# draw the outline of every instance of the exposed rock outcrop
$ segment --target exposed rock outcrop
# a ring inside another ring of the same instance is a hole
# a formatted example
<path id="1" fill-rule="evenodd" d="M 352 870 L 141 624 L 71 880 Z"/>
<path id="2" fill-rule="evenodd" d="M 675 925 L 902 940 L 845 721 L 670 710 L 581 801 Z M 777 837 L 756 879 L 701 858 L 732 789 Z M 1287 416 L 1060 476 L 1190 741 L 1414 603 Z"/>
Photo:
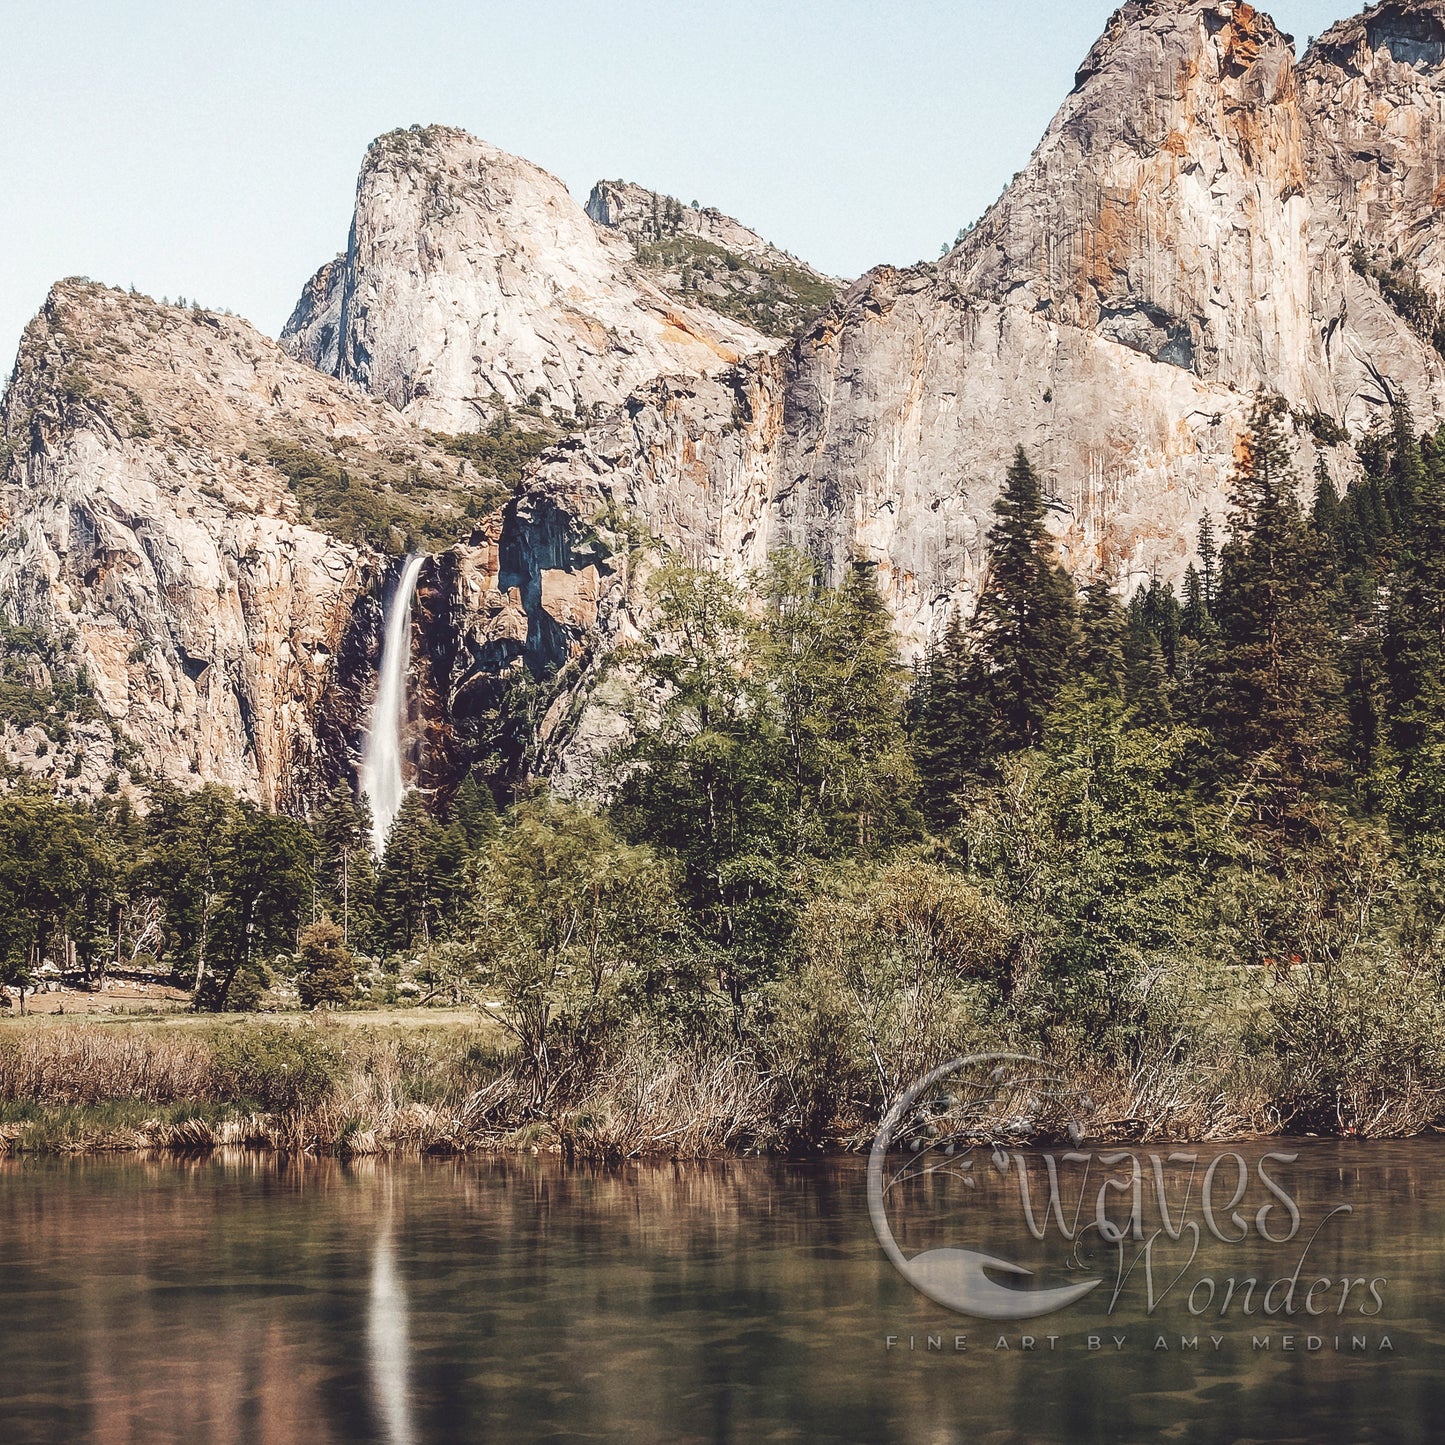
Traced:
<path id="1" fill-rule="evenodd" d="M 1310 427 L 1333 439 L 1341 423 L 1363 432 L 1401 390 L 1424 422 L 1445 415 L 1439 356 L 1342 257 L 1328 191 L 1313 193 L 1310 129 L 1320 105 L 1304 106 L 1291 40 L 1244 0 L 1136 0 L 1115 13 L 1038 149 L 996 205 L 940 265 L 871 272 L 785 353 L 780 431 L 754 460 L 753 551 L 786 542 L 807 547 L 837 571 L 857 551 L 875 559 L 905 642 L 916 651 L 955 608 L 967 611 L 983 567 L 991 506 L 1013 447 L 1023 444 L 1047 480 L 1061 548 L 1075 570 L 1132 585 L 1155 575 L 1177 580 L 1191 555 L 1200 514 L 1225 510 L 1227 480 L 1251 400 L 1262 389 L 1283 394 L 1299 416 L 1298 446 L 1308 476 L 1318 448 Z M 666 492 L 623 461 L 613 483 L 667 544 L 710 555 L 716 544 L 656 500 Z M 717 448 L 736 445 L 730 409 L 715 407 L 711 432 L 690 422 L 672 492 L 692 497 Z M 1328 461 L 1342 481 L 1354 464 L 1345 448 Z M 749 364 L 732 384 L 757 385 L 761 367 Z M 1349 91 L 1346 102 L 1378 111 L 1371 94 Z M 1432 139 L 1426 172 L 1439 164 L 1442 150 Z M 556 462 L 533 485 L 556 486 Z"/>
<path id="2" fill-rule="evenodd" d="M 823 275 L 717 209 L 685 206 L 676 198 L 621 181 L 601 181 L 593 187 L 586 210 L 594 221 L 629 237 L 638 263 L 672 294 L 748 324 L 774 338 L 793 338 L 839 295 L 841 283 Z"/>
<path id="3" fill-rule="evenodd" d="M 627 181 L 598 181 L 590 192 L 585 211 L 595 223 L 626 234 L 636 244 L 645 244 L 677 236 L 691 237 L 709 242 L 737 255 L 773 266 L 802 263 L 738 221 L 715 208 L 685 205 L 678 199 Z"/>
<path id="4" fill-rule="evenodd" d="M 1377 282 L 1350 269 L 1307 132 L 1321 103 L 1304 104 L 1291 41 L 1243 0 L 1154 0 L 1117 11 L 1036 153 L 993 209 L 942 264 L 871 272 L 775 361 L 752 361 L 708 385 L 654 386 L 630 402 L 626 418 L 555 455 L 533 478 L 507 524 L 524 531 L 535 512 L 572 514 L 574 536 L 589 536 L 608 507 L 644 519 L 655 538 L 683 555 L 740 573 L 780 543 L 806 547 L 837 573 L 856 552 L 874 559 L 907 650 L 916 653 L 954 610 L 967 613 L 983 570 L 989 513 L 1013 447 L 1025 445 L 1053 493 L 1052 523 L 1071 567 L 1132 586 L 1155 575 L 1177 580 L 1191 555 L 1203 511 L 1219 515 L 1249 407 L 1259 391 L 1281 392 L 1295 410 L 1302 473 L 1310 476 L 1322 436 L 1367 429 L 1402 390 L 1424 423 L 1445 416 L 1439 355 L 1386 301 Z M 639 605 L 616 573 L 586 584 L 604 629 Z M 520 590 L 544 630 L 560 628 L 535 577 Z M 1355 465 L 1348 447 L 1329 451 L 1328 467 L 1346 481 Z M 596 637 L 569 625 L 566 640 L 583 654 Z M 1373 97 L 1351 91 L 1348 102 L 1376 108 Z M 767 398 L 740 411 L 737 397 Z"/>
<path id="5" fill-rule="evenodd" d="M 1445 337 L 1438 323 L 1440 298 L 1445 294 L 1445 133 L 1445 4 L 1438 0 L 1390 0 L 1331 28 L 1313 46 L 1300 66 L 1301 107 L 1304 115 L 1311 212 L 1311 269 L 1327 347 L 1344 414 L 1358 426 L 1380 398 L 1402 391 L 1418 410 L 1435 417 L 1445 405 L 1445 383 L 1438 349 Z"/>
<path id="6" fill-rule="evenodd" d="M 992 505 L 1014 446 L 1026 446 L 1051 492 L 1052 524 L 1071 567 L 1127 585 L 1184 572 L 1202 512 L 1220 513 L 1249 406 L 1265 390 L 1288 400 L 1304 475 L 1321 455 L 1338 481 L 1357 466 L 1350 446 L 1403 393 L 1423 425 L 1444 420 L 1445 0 L 1390 0 L 1326 33 L 1297 67 L 1291 41 L 1246 0 L 1132 0 L 1113 16 L 1039 147 L 999 201 L 939 265 L 877 269 L 843 291 L 729 218 L 621 183 L 598 183 L 585 213 L 555 178 L 460 132 L 437 127 L 392 133 L 367 153 L 349 248 L 311 281 L 284 335 L 290 357 L 240 322 L 68 282 L 29 330 L 4 411 L 6 532 L 0 546 L 0 596 L 11 618 L 62 636 L 142 768 L 186 781 L 215 777 L 276 805 L 297 807 L 351 767 L 370 690 L 385 579 L 407 546 L 433 551 L 418 587 L 412 775 L 443 790 L 467 768 L 566 770 L 609 726 L 585 705 L 609 655 L 646 625 L 645 575 L 660 549 L 740 577 L 784 543 L 807 548 L 835 575 L 859 552 L 874 560 L 907 651 L 916 654 L 977 593 Z M 493 488 L 422 428 L 473 430 L 501 402 L 584 418 L 532 465 L 499 515 Z"/>
<path id="7" fill-rule="evenodd" d="M 1389 0 L 1334 26 L 1316 41 L 1302 63 L 1300 73 L 1306 124 L 1310 187 L 1318 229 L 1337 243 L 1361 242 L 1371 250 L 1404 257 L 1438 295 L 1445 290 L 1445 0 Z"/>
<path id="8" fill-rule="evenodd" d="M 685 305 L 653 284 L 635 265 L 626 239 L 594 224 L 556 177 L 459 130 L 433 126 L 393 132 L 372 143 L 362 168 L 348 250 L 313 277 L 281 338 L 292 355 L 385 398 L 414 422 L 451 432 L 475 429 L 503 403 L 534 402 L 572 414 L 617 404 L 639 385 L 664 373 L 706 374 L 771 343 L 743 323 Z"/>
<path id="9" fill-rule="evenodd" d="M 350 768 L 361 705 L 351 706 L 352 731 L 318 748 L 314 722 L 326 693 L 365 690 L 371 682 L 363 668 L 340 676 L 336 662 L 348 635 L 380 627 L 372 589 L 383 560 L 312 523 L 276 455 L 338 458 L 350 488 L 385 491 L 392 476 L 429 483 L 444 497 L 455 482 L 456 462 L 422 440 L 388 408 L 302 367 L 242 320 L 168 306 L 84 281 L 59 284 L 27 331 L 4 405 L 4 534 L 0 546 L 0 593 L 11 620 L 67 640 L 70 658 L 88 673 L 103 712 L 130 744 L 141 771 L 187 785 L 219 780 L 272 806 L 295 806 Z"/>
<path id="10" fill-rule="evenodd" d="M 1198 377 L 1251 388 L 1265 378 L 1288 396 L 1322 405 L 1329 401 L 1314 363 L 1320 350 L 1311 325 L 1305 159 L 1292 41 L 1245 3 L 1141 3 L 1137 0 L 1117 12 L 1079 71 L 1078 81 L 1028 165 L 944 268 L 969 295 L 1080 328 Z"/>

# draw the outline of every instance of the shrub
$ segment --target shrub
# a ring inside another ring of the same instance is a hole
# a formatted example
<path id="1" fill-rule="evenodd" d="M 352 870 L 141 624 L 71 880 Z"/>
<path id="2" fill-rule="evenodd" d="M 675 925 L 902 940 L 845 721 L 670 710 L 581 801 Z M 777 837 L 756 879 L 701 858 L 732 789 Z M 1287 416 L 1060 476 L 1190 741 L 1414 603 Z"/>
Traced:
<path id="1" fill-rule="evenodd" d="M 298 990 L 303 1006 L 309 1008 L 348 1003 L 356 992 L 355 960 L 344 939 L 342 929 L 327 916 L 301 933 L 299 949 L 300 965 L 297 981 Z"/>
<path id="2" fill-rule="evenodd" d="M 251 1104 L 259 1110 L 276 1113 L 296 1112 L 322 1103 L 333 1093 L 340 1076 L 342 1062 L 336 1049 L 309 1028 L 267 1024 L 245 1026 L 216 1035 L 213 1059 L 216 1081 L 223 1096 Z"/>

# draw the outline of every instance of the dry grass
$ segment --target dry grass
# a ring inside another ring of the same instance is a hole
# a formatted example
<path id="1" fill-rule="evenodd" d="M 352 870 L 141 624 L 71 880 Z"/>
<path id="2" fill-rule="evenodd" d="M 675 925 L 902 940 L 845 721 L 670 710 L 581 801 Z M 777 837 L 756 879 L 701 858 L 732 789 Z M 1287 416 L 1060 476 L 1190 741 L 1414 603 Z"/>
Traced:
<path id="1" fill-rule="evenodd" d="M 0 1101 L 77 1105 L 133 1100 L 156 1104 L 206 1097 L 210 1083 L 212 1051 L 202 1036 L 120 1033 L 73 1025 L 61 1028 L 20 1032 L 0 1037 Z"/>
<path id="2" fill-rule="evenodd" d="M 871 1106 L 833 1079 L 834 1113 L 808 1125 L 797 1112 L 795 1083 L 781 1065 L 771 1071 L 749 1052 L 669 1048 L 641 1030 L 614 1044 L 605 1058 L 565 1074 L 539 1109 L 537 1089 L 486 1022 L 469 1015 L 427 1030 L 364 1026 L 364 1015 L 345 1020 L 136 1026 L 89 1022 L 0 1030 L 0 1153 L 155 1149 L 184 1153 L 231 1147 L 358 1157 L 396 1152 L 549 1151 L 580 1159 L 697 1158 L 742 1151 L 866 1147 L 878 1123 Z M 1180 1049 L 1161 1049 L 1126 1068 L 1103 1069 L 1082 1042 L 1052 1058 L 1054 1079 L 1091 1103 L 1083 1122 L 1089 1138 L 1104 1141 L 1202 1142 L 1297 1133 L 1398 1137 L 1419 1133 L 1441 1117 L 1443 1090 L 1431 1077 L 1385 1057 L 1340 1079 L 1306 1068 L 1306 1060 L 1220 1045 L 1206 1062 Z M 1067 1120 L 1038 1114 L 1019 1132 L 1019 1101 L 1005 1101 L 984 1125 L 1019 1141 L 1049 1142 L 1063 1135 Z"/>
<path id="3" fill-rule="evenodd" d="M 777 1084 L 760 1073 L 754 1060 L 741 1056 L 715 1057 L 702 1052 L 667 1055 L 644 1048 L 625 1052 L 608 1080 L 560 1118 L 557 1127 L 558 1144 L 567 1155 L 590 1158 L 630 1158 L 661 1154 L 682 1158 L 706 1157 L 741 1147 L 757 1147 L 773 1134 Z"/>
<path id="4" fill-rule="evenodd" d="M 745 1056 L 675 1055 L 645 1043 L 621 1050 L 611 1066 L 593 1071 L 594 1082 L 541 1118 L 530 1105 L 533 1095 L 488 1031 L 442 1028 L 423 1034 L 300 1022 L 205 1029 L 120 1030 L 87 1024 L 20 1030 L 0 1040 L 0 1153 L 152 1149 L 185 1152 L 240 1146 L 297 1154 L 332 1154 L 355 1157 L 405 1150 L 439 1153 L 508 1149 L 546 1149 L 586 1158 L 706 1157 L 768 1138 L 776 1089 Z"/>

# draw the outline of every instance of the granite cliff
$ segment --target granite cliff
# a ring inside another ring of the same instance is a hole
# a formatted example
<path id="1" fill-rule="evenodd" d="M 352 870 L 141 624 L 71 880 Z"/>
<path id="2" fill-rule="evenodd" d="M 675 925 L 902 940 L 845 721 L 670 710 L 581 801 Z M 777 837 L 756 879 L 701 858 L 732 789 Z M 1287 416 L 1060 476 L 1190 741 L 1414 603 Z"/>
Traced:
<path id="1" fill-rule="evenodd" d="M 834 575 L 856 553 L 874 559 L 906 650 L 915 654 L 977 592 L 991 507 L 1012 448 L 1023 443 L 1046 479 L 1060 548 L 1075 573 L 1131 586 L 1184 571 L 1203 512 L 1223 513 L 1228 476 L 1254 396 L 1278 392 L 1293 409 L 1301 470 L 1352 479 L 1357 441 L 1404 396 L 1423 425 L 1444 420 L 1445 0 L 1389 0 L 1328 30 L 1298 63 L 1292 40 L 1246 0 L 1132 0 L 1112 16 L 1037 149 L 999 200 L 939 263 L 877 270 L 844 287 L 727 217 L 624 182 L 599 182 L 584 208 L 548 173 L 444 126 L 391 133 L 366 154 L 348 248 L 309 282 L 278 347 L 235 318 L 165 307 L 80 282 L 60 285 L 27 336 L 5 403 L 4 529 L 0 589 L 9 622 L 45 634 L 94 685 L 96 742 L 156 776 L 227 781 L 276 806 L 301 807 L 351 767 L 374 671 L 382 598 L 400 552 L 430 551 L 418 596 L 414 776 L 444 790 L 474 761 L 491 771 L 562 770 L 609 726 L 591 700 L 614 646 L 646 625 L 644 577 L 662 552 L 741 576 L 781 544 L 808 548 Z M 506 451 L 519 416 L 538 429 L 501 485 L 485 460 Z"/>
<path id="2" fill-rule="evenodd" d="M 640 384 L 662 373 L 705 374 L 770 343 L 750 326 L 683 303 L 655 286 L 637 266 L 627 239 L 593 223 L 556 176 L 455 129 L 431 125 L 393 132 L 372 143 L 362 167 L 348 249 L 314 276 L 282 334 L 282 344 L 295 356 L 341 380 L 368 388 L 415 422 L 450 432 L 474 429 L 494 414 L 498 404 L 532 403 L 582 416 L 618 403 Z"/>
<path id="3" fill-rule="evenodd" d="M 1126 590 L 1155 575 L 1177 580 L 1188 562 L 1203 512 L 1223 513 L 1229 472 L 1253 396 L 1278 391 L 1295 411 L 1301 470 L 1310 476 L 1319 457 L 1342 485 L 1356 470 L 1351 446 L 1403 394 L 1423 423 L 1445 417 L 1445 374 L 1429 329 L 1411 320 L 1384 266 L 1434 213 L 1421 180 L 1403 187 L 1413 199 L 1345 219 L 1328 157 L 1345 149 L 1383 194 L 1402 170 L 1436 176 L 1445 151 L 1423 120 L 1403 126 L 1422 141 L 1408 168 L 1386 146 L 1363 158 L 1339 112 L 1359 109 L 1373 126 L 1403 82 L 1421 114 L 1439 108 L 1445 70 L 1417 56 L 1402 79 L 1385 43 L 1392 31 L 1360 21 L 1341 26 L 1371 58 L 1369 75 L 1324 88 L 1330 32 L 1299 68 L 1291 40 L 1244 0 L 1136 0 L 1114 14 L 1037 150 L 1000 199 L 940 264 L 878 269 L 859 281 L 776 358 L 754 358 L 710 387 L 692 382 L 655 386 L 633 398 L 627 424 L 538 469 L 528 492 L 551 491 L 584 514 L 606 506 L 641 515 L 664 544 L 736 571 L 783 542 L 809 549 L 834 571 L 858 551 L 875 560 L 906 647 L 915 653 L 955 609 L 967 613 L 983 567 L 989 512 L 1013 446 L 1023 443 L 1048 482 L 1061 550 L 1079 575 L 1103 575 Z M 745 504 L 707 518 L 696 498 L 725 496 L 735 476 L 753 479 Z M 737 428 L 736 397 L 768 396 L 758 424 Z M 659 429 L 671 438 L 670 487 L 658 483 Z M 1352 265 L 1351 242 L 1362 241 L 1375 265 Z M 1383 6 L 1419 19 L 1437 5 Z"/>
<path id="4" fill-rule="evenodd" d="M 464 501 L 485 482 L 404 422 L 391 408 L 300 365 L 241 319 L 168 305 L 85 281 L 58 284 L 26 333 L 3 407 L 4 471 L 0 587 L 9 621 L 59 641 L 65 664 L 84 677 L 138 775 L 185 785 L 221 781 L 274 807 L 301 807 L 328 780 L 345 774 L 364 719 L 369 637 L 378 632 L 384 556 L 366 535 L 349 497 L 365 498 L 363 520 L 399 548 L 467 525 Z"/>

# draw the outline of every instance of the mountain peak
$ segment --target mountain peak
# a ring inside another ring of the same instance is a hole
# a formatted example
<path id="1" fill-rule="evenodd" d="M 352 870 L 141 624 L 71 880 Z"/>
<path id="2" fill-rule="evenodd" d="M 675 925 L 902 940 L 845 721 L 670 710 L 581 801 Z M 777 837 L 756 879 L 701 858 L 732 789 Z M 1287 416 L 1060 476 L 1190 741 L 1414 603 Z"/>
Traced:
<path id="1" fill-rule="evenodd" d="M 1026 168 L 947 264 L 969 289 L 1082 328 L 1199 376 L 1244 385 L 1261 373 L 1276 375 L 1292 396 L 1304 393 L 1303 367 L 1311 351 L 1310 290 L 1304 235 L 1305 164 L 1292 43 L 1245 0 L 1135 0 L 1115 13 L 1080 71 L 1080 77 Z M 1272 284 L 1262 296 L 1255 277 L 1264 263 Z"/>
<path id="2" fill-rule="evenodd" d="M 746 324 L 687 306 L 658 289 L 635 266 L 627 240 L 596 227 L 557 177 L 457 128 L 433 125 L 389 132 L 371 143 L 361 170 L 350 243 L 343 259 L 323 267 L 309 284 L 281 339 L 294 356 L 384 397 L 415 420 L 448 432 L 470 430 L 485 422 L 501 404 L 545 406 L 571 415 L 621 402 L 633 388 L 662 373 L 701 374 L 730 365 L 769 341 Z"/>
<path id="3" fill-rule="evenodd" d="M 1105 69 L 1112 55 L 1131 33 L 1146 31 L 1156 34 L 1193 24 L 1203 36 L 1220 37 L 1219 48 L 1233 67 L 1252 66 L 1265 48 L 1279 45 L 1293 58 L 1293 38 L 1278 29 L 1271 17 L 1244 0 L 1131 0 L 1112 14 L 1101 35 L 1074 77 L 1078 88 Z"/>
<path id="4" fill-rule="evenodd" d="M 716 208 L 686 205 L 677 198 L 622 180 L 597 182 L 588 198 L 586 213 L 598 225 L 629 238 L 638 264 L 671 294 L 740 320 L 769 336 L 782 339 L 797 335 L 838 293 L 842 286 Z"/>

